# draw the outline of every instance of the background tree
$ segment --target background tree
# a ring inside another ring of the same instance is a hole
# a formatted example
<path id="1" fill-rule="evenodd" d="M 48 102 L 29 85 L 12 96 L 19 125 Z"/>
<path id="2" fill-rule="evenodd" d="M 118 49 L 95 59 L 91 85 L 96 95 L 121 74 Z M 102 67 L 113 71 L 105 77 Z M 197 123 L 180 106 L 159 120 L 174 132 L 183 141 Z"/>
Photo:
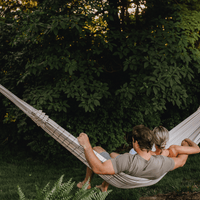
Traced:
<path id="1" fill-rule="evenodd" d="M 7 48 L 6 52 L 2 50 L 1 83 L 21 98 L 36 108 L 41 109 L 64 128 L 76 136 L 82 131 L 87 133 L 90 137 L 93 145 L 100 145 L 109 150 L 114 150 L 126 142 L 133 126 L 139 124 L 143 124 L 151 128 L 158 125 L 163 125 L 170 129 L 180 122 L 198 107 L 199 101 L 197 97 L 199 93 L 199 65 L 200 61 L 199 50 L 199 7 L 193 5 L 199 5 L 198 1 L 158 1 L 152 0 L 142 1 L 114 0 L 100 1 L 96 0 L 64 1 L 57 1 L 38 1 L 37 7 L 25 11 L 21 9 L 15 13 L 15 17 L 2 17 L 1 21 L 3 34 L 1 35 L 2 49 Z M 54 140 L 40 130 L 14 106 L 4 98 L 3 104 L 9 114 L 6 120 L 15 118 L 18 129 L 18 138 L 27 140 L 32 149 L 48 156 L 52 153 L 60 152 L 60 146 L 54 144 Z M 130 7 L 135 8 L 135 12 L 127 12 Z M 9 42 L 5 42 L 7 37 Z"/>

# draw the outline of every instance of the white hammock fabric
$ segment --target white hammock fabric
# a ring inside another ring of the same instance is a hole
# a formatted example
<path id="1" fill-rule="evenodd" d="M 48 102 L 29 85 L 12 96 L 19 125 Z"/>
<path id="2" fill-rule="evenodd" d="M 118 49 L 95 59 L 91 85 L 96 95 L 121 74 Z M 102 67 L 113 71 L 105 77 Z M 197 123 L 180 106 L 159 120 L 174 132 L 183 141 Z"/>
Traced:
<path id="1" fill-rule="evenodd" d="M 41 111 L 34 108 L 13 94 L 0 84 L 0 92 L 10 100 L 17 106 L 27 115 L 39 126 L 63 146 L 79 159 L 87 166 L 90 167 L 85 157 L 83 147 L 79 144 L 77 139 L 67 131 L 65 130 Z M 167 148 L 173 144 L 180 145 L 182 140 L 189 138 L 197 144 L 200 142 L 200 108 L 198 110 L 178 125 L 170 131 L 170 138 L 167 144 Z M 155 184 L 163 178 L 165 174 L 158 179 L 152 180 L 147 179 L 138 177 L 133 177 L 122 172 L 114 175 L 98 175 L 110 184 L 116 187 L 125 189 L 141 187 L 149 186 Z M 103 162 L 107 160 L 95 151 L 94 151 L 95 155 Z"/>

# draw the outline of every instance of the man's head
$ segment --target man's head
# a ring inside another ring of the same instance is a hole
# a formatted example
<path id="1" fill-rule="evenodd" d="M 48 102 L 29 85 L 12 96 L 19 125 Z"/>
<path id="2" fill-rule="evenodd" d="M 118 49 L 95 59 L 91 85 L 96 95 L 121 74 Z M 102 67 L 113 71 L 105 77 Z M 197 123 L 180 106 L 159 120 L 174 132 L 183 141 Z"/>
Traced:
<path id="1" fill-rule="evenodd" d="M 132 135 L 133 141 L 138 143 L 140 149 L 143 150 L 147 150 L 147 152 L 151 150 L 154 143 L 154 138 L 151 130 L 143 125 L 138 125 L 133 128 L 133 129 Z"/>

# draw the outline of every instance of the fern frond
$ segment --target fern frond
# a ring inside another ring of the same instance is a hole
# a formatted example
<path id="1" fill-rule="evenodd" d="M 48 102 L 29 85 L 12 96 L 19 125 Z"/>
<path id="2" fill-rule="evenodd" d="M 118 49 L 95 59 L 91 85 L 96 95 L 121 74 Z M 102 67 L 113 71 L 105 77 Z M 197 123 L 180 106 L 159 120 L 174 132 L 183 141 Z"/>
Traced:
<path id="1" fill-rule="evenodd" d="M 45 196 L 48 192 L 49 187 L 49 183 L 47 183 L 45 187 L 41 190 L 39 189 L 37 185 L 35 185 L 36 189 L 36 200 L 44 200 Z"/>
<path id="2" fill-rule="evenodd" d="M 62 175 L 55 184 L 56 187 L 60 188 L 61 185 L 63 180 L 64 175 Z"/>
<path id="3" fill-rule="evenodd" d="M 52 199 L 52 198 L 56 191 L 56 186 L 55 186 L 48 192 L 47 192 L 44 198 L 44 200 L 48 200 Z"/>
<path id="4" fill-rule="evenodd" d="M 19 198 L 21 200 L 26 200 L 25 196 L 20 187 L 18 186 L 17 185 Z"/>
<path id="5" fill-rule="evenodd" d="M 49 186 L 50 182 L 48 182 L 42 190 L 42 193 L 45 194 L 48 192 L 49 188 Z"/>
<path id="6" fill-rule="evenodd" d="M 84 190 L 80 189 L 76 194 L 72 200 L 83 200 L 84 199 L 91 200 L 94 194 L 94 191 L 92 189 L 88 190 Z"/>
<path id="7" fill-rule="evenodd" d="M 69 199 L 72 197 L 70 196 L 69 195 L 69 194 L 71 191 L 75 183 L 74 181 L 72 184 L 72 179 L 71 179 L 66 183 L 64 183 L 62 184 L 63 179 L 64 175 L 62 175 L 54 185 L 52 189 L 48 192 L 45 195 L 45 196 L 44 200 L 64 200 Z"/>
<path id="8" fill-rule="evenodd" d="M 69 200 L 74 196 L 71 195 L 67 197 L 62 198 L 64 199 L 62 200 Z"/>
<path id="9" fill-rule="evenodd" d="M 94 195 L 94 199 L 99 200 L 105 200 L 109 193 L 113 191 L 112 190 L 106 191 L 108 192 L 103 192 L 98 189 L 96 190 L 98 190 Z"/>
<path id="10" fill-rule="evenodd" d="M 92 198 L 93 195 L 94 197 L 94 189 L 90 189 L 90 190 L 87 189 L 89 185 L 89 179 L 83 186 L 80 190 L 79 189 L 72 200 L 81 200 L 87 198 L 87 200 L 91 200 Z"/>
<path id="11" fill-rule="evenodd" d="M 62 184 L 60 188 L 61 194 L 62 192 L 64 196 L 70 195 L 69 194 L 73 188 L 75 183 L 74 181 L 72 184 L 72 179 L 71 179 L 66 183 Z"/>

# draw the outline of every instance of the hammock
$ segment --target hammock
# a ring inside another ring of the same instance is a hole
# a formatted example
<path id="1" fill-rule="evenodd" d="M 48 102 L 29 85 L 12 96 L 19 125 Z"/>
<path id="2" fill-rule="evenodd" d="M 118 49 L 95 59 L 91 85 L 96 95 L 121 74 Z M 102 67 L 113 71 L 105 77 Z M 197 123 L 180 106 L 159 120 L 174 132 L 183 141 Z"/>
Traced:
<path id="1" fill-rule="evenodd" d="M 0 84 L 0 92 L 9 99 L 17 106 L 27 115 L 39 126 L 69 151 L 79 159 L 87 166 L 90 167 L 85 157 L 83 147 L 79 144 L 77 139 L 67 131 L 65 130 L 55 122 L 42 112 L 42 110 L 38 110 L 34 108 L 13 94 Z M 200 117 L 200 108 L 198 110 L 178 125 L 170 131 L 170 138 L 167 144 L 167 149 L 171 144 L 181 145 L 181 141 L 185 139 L 185 138 L 189 138 L 197 144 L 200 142 L 200 125 L 199 121 Z M 149 186 L 155 184 L 163 178 L 165 174 L 160 177 L 160 178 L 155 180 L 151 180 L 143 178 L 131 176 L 122 172 L 114 175 L 98 175 L 103 179 L 110 184 L 116 187 L 125 189 L 141 187 Z M 103 162 L 107 160 L 95 151 L 94 151 L 95 155 Z"/>

